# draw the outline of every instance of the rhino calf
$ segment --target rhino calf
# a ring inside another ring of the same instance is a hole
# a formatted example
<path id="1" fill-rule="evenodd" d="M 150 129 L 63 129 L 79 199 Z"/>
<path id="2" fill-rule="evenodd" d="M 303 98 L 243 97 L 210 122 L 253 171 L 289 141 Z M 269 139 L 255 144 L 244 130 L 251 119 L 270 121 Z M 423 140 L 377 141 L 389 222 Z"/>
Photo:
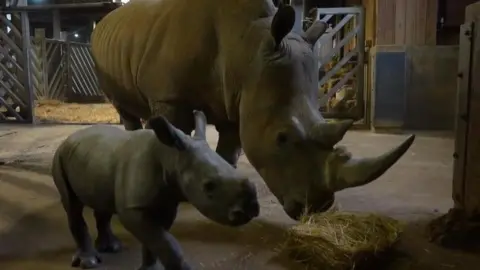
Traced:
<path id="1" fill-rule="evenodd" d="M 259 207 L 255 186 L 209 147 L 205 139 L 206 119 L 202 112 L 195 111 L 195 133 L 192 138 L 174 127 L 162 116 L 153 118 L 147 123 L 151 129 L 127 131 L 110 126 L 94 126 L 76 132 L 68 137 L 58 148 L 53 158 L 52 173 L 55 184 L 60 194 L 62 204 L 67 214 L 69 227 L 78 249 L 72 261 L 72 267 L 94 268 L 102 262 L 97 252 L 115 252 L 120 250 L 121 244 L 111 231 L 110 221 L 113 214 L 117 214 L 122 225 L 142 243 L 143 259 L 141 269 L 157 269 L 159 260 L 166 269 L 190 269 L 183 256 L 178 243 L 168 231 L 172 225 L 180 202 L 187 201 L 194 205 L 202 214 L 216 222 L 230 226 L 239 226 L 247 223 L 259 214 Z M 94 212 L 98 234 L 95 249 L 82 213 L 85 205 L 92 208 Z"/>

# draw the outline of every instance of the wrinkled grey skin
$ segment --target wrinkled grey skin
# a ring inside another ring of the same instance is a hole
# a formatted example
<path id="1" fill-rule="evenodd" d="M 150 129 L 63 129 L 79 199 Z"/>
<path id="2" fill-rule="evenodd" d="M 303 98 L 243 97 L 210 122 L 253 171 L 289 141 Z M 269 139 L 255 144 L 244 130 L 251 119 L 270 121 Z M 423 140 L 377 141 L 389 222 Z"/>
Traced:
<path id="1" fill-rule="evenodd" d="M 69 136 L 59 147 L 54 156 L 52 171 L 53 178 L 61 196 L 61 200 L 67 214 L 69 226 L 78 248 L 72 263 L 76 267 L 93 268 L 99 265 L 100 259 L 97 252 L 118 252 L 121 248 L 121 244 L 111 231 L 110 220 L 113 214 L 118 214 L 119 220 L 143 245 L 143 259 L 141 269 L 158 269 L 157 257 L 166 269 L 190 269 L 183 257 L 179 244 L 168 232 L 176 216 L 178 203 L 185 201 L 190 202 L 205 216 L 219 223 L 230 226 L 239 226 L 247 223 L 259 214 L 259 206 L 254 185 L 211 149 L 205 139 L 206 119 L 202 112 L 196 112 L 196 127 L 195 136 L 191 137 L 176 129 L 163 117 L 152 118 L 148 124 L 153 130 L 126 131 L 110 126 L 95 126 L 81 130 Z M 84 205 L 94 210 L 98 234 L 95 250 L 82 214 Z"/>
<path id="2" fill-rule="evenodd" d="M 375 159 L 353 159 L 345 149 L 334 148 L 354 122 L 350 121 L 326 123 L 318 110 L 318 71 L 314 69 L 313 45 L 326 30 L 327 26 L 322 22 L 316 22 L 304 33 L 292 32 L 296 14 L 291 6 L 282 6 L 277 9 L 270 0 L 135 0 L 111 12 L 98 23 L 92 37 L 92 51 L 96 64 L 100 85 L 105 94 L 118 110 L 126 129 L 142 129 L 140 120 L 163 114 L 173 125 L 189 134 L 194 126 L 188 115 L 192 109 L 202 109 L 219 132 L 219 140 L 216 151 L 231 164 L 235 165 L 241 149 L 282 205 L 289 216 L 297 220 L 307 207 L 307 212 L 322 212 L 331 205 L 336 191 L 369 183 L 379 177 L 406 152 L 415 138 L 412 136 L 391 151 Z"/>

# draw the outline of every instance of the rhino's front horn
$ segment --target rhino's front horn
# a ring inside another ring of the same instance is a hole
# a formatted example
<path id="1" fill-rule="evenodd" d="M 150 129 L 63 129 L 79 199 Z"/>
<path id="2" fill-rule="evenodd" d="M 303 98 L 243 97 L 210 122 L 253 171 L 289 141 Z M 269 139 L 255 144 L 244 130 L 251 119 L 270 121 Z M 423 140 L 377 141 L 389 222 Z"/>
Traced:
<path id="1" fill-rule="evenodd" d="M 352 158 L 337 167 L 336 176 L 332 187 L 334 191 L 339 191 L 346 188 L 361 186 L 371 182 L 378 178 L 390 168 L 409 148 L 415 139 L 415 135 L 411 135 L 410 137 L 397 147 L 390 151 L 380 156 L 373 158 L 368 158 L 358 159 Z"/>
<path id="2" fill-rule="evenodd" d="M 201 139 L 206 140 L 206 127 L 207 121 L 206 117 L 202 111 L 194 110 L 195 126 L 194 138 L 195 137 Z"/>

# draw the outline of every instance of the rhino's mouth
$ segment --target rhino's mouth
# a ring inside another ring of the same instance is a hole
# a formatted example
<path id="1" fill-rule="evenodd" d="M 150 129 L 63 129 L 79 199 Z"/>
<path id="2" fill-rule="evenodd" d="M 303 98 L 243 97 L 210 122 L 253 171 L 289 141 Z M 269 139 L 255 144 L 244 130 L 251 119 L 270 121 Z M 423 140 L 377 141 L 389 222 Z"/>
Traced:
<path id="1" fill-rule="evenodd" d="M 295 220 L 299 220 L 302 216 L 302 215 L 316 213 L 320 213 L 328 211 L 335 207 L 335 197 L 333 193 L 325 198 L 324 196 L 322 200 L 313 204 L 309 204 L 296 200 L 284 200 L 283 206 L 284 210 L 289 217 Z"/>

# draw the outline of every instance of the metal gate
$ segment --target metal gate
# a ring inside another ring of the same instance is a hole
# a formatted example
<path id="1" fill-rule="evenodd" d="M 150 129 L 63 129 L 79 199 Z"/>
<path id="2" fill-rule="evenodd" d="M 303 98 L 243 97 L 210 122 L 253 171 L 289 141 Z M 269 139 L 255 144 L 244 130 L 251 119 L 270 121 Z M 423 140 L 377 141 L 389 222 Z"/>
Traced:
<path id="1" fill-rule="evenodd" d="M 94 64 L 90 49 L 90 44 L 71 42 L 67 43 L 68 49 L 68 53 L 69 89 L 68 93 L 69 93 L 68 99 L 78 102 L 83 102 L 103 101 L 105 100 L 104 96 L 99 87 Z"/>
<path id="2" fill-rule="evenodd" d="M 360 119 L 364 117 L 365 113 L 364 78 L 365 32 L 365 28 L 364 7 L 343 7 L 341 8 L 321 8 L 317 9 L 317 19 L 328 23 L 330 26 L 327 31 L 319 40 L 317 44 L 317 48 L 319 57 L 319 85 L 320 109 L 325 117 L 340 118 L 349 118 Z"/>
<path id="3" fill-rule="evenodd" d="M 31 52 L 28 17 L 26 12 L 5 13 L 0 11 L 0 122 L 33 122 L 33 96 L 31 74 Z"/>
<path id="4" fill-rule="evenodd" d="M 68 67 L 68 57 L 66 44 L 62 41 L 40 39 L 38 45 L 41 49 L 39 51 L 39 56 L 42 60 L 43 65 L 44 83 L 42 88 L 36 88 L 36 98 L 39 99 L 65 100 L 67 91 Z"/>
<path id="5" fill-rule="evenodd" d="M 34 70 L 36 75 L 36 70 L 43 75 L 43 84 L 39 83 L 35 83 L 35 92 L 37 99 L 52 99 L 70 102 L 105 102 L 104 94 L 99 89 L 93 60 L 91 54 L 89 44 L 79 43 L 48 39 L 43 39 L 34 42 L 34 47 L 37 47 L 36 54 L 36 58 L 40 59 L 41 67 Z M 35 82 L 41 79 L 34 79 Z M 32 76 L 36 78 L 41 76 Z"/>

